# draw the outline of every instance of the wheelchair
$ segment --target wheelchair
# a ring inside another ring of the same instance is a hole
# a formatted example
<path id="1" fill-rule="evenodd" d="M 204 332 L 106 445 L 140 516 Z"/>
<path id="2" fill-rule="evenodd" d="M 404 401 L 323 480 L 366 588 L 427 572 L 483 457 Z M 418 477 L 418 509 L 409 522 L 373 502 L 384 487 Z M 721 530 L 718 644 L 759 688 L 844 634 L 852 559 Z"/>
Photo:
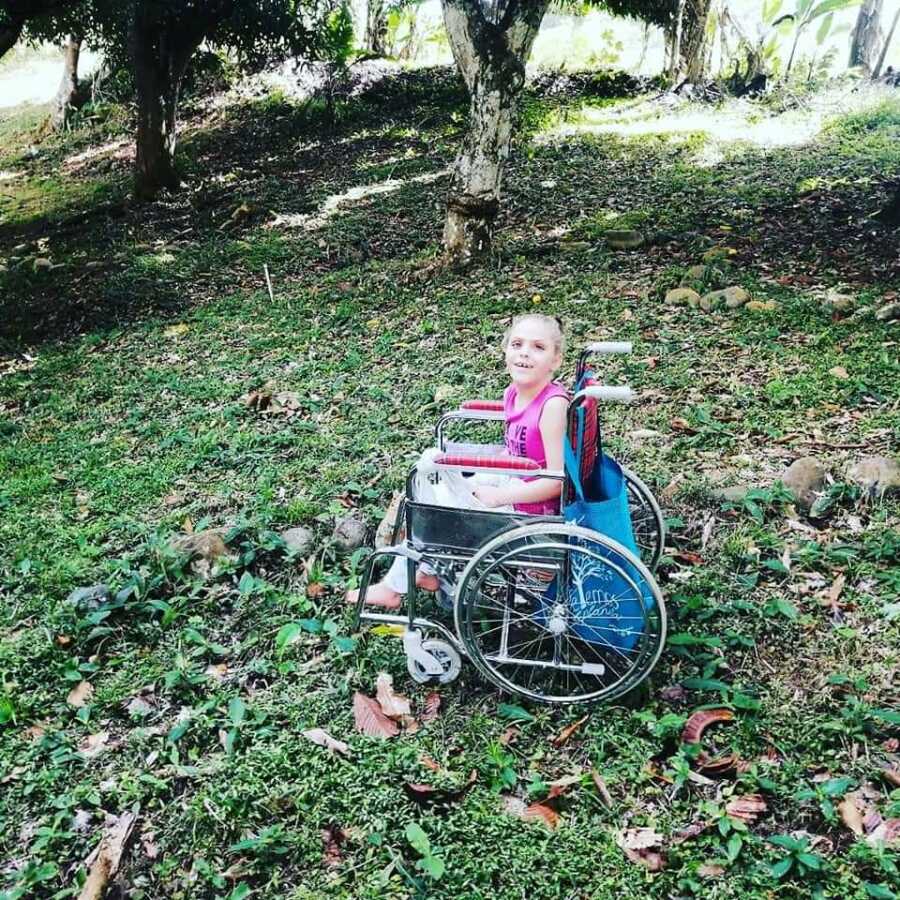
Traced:
<path id="1" fill-rule="evenodd" d="M 654 574 L 666 537 L 661 509 L 647 486 L 633 473 L 612 463 L 621 474 L 621 488 L 633 536 L 621 542 L 593 528 L 555 516 L 440 506 L 417 498 L 417 469 L 410 471 L 391 546 L 375 550 L 362 567 L 354 628 L 365 622 L 402 626 L 408 672 L 417 683 L 450 683 L 459 676 L 464 658 L 502 692 L 535 702 L 553 704 L 608 702 L 634 690 L 650 674 L 662 651 L 666 633 L 666 608 Z M 505 455 L 502 445 L 450 442 L 444 433 L 451 422 L 504 422 L 503 402 L 473 399 L 442 415 L 436 426 L 435 472 L 483 473 L 517 477 L 546 477 L 562 481 L 562 507 L 575 497 L 573 472 L 541 470 L 533 460 Z M 588 363 L 591 357 L 632 352 L 629 342 L 597 342 L 586 346 L 579 356 L 567 418 L 567 438 L 578 453 L 577 475 L 585 481 L 603 460 L 600 423 L 600 403 L 630 401 L 630 388 L 600 384 Z M 387 612 L 365 607 L 365 598 L 377 563 L 405 556 L 409 586 L 404 609 Z M 434 595 L 415 588 L 415 568 L 424 561 L 436 572 L 441 589 Z"/>

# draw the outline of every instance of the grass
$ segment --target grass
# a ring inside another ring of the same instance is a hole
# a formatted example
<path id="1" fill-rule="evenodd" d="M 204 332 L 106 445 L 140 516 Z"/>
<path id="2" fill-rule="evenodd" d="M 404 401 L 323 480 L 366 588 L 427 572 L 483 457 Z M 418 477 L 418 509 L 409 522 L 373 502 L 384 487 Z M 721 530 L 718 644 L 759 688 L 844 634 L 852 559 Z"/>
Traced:
<path id="1" fill-rule="evenodd" d="M 140 818 L 121 876 L 132 897 L 437 897 L 768 896 L 883 896 L 896 885 L 896 851 L 870 848 L 804 794 L 829 777 L 870 785 L 882 816 L 900 816 L 900 795 L 877 775 L 896 729 L 897 668 L 900 541 L 896 498 L 865 505 L 844 489 L 824 522 L 806 523 L 775 487 L 787 461 L 811 453 L 822 457 L 840 485 L 845 464 L 867 453 L 894 453 L 900 426 L 895 325 L 828 313 L 819 297 L 836 285 L 873 307 L 893 296 L 897 237 L 865 220 L 900 165 L 895 134 L 900 108 L 889 98 L 835 117 L 813 144 L 770 150 L 665 131 L 651 138 L 576 132 L 551 138 L 538 130 L 569 119 L 569 109 L 535 95 L 509 170 L 496 256 L 483 269 L 419 276 L 437 250 L 445 177 L 347 201 L 319 225 L 307 218 L 349 188 L 442 171 L 454 158 L 464 104 L 455 80 L 426 72 L 353 101 L 334 127 L 284 101 L 212 111 L 199 103 L 191 110 L 181 152 L 190 187 L 155 204 L 88 216 L 92 197 L 125 197 L 129 164 L 111 151 L 62 180 L 63 160 L 121 137 L 128 111 L 115 109 L 26 157 L 34 116 L 4 122 L 0 168 L 26 174 L 2 184 L 0 338 L 6 351 L 0 383 L 0 811 L 0 856 L 9 896 L 75 896 L 106 816 L 135 808 Z M 646 704 L 598 710 L 561 749 L 550 740 L 585 711 L 534 709 L 510 744 L 502 698 L 469 669 L 442 693 L 442 714 L 419 732 L 382 743 L 354 733 L 350 698 L 384 670 L 420 705 L 427 693 L 410 682 L 396 637 L 351 632 L 341 595 L 357 567 L 329 538 L 335 518 L 352 509 L 374 524 L 444 408 L 465 397 L 498 394 L 504 385 L 497 348 L 506 321 L 522 309 L 545 309 L 566 319 L 572 348 L 602 336 L 636 341 L 636 354 L 607 373 L 640 389 L 643 402 L 610 415 L 609 441 L 662 497 L 672 536 L 661 574 L 675 635 L 655 672 Z M 771 312 L 706 313 L 663 304 L 661 294 L 712 244 L 735 249 L 728 279 L 779 305 Z M 689 713 L 703 704 L 732 707 L 736 719 L 709 736 L 747 765 L 710 785 L 685 780 L 691 760 L 677 738 Z M 221 528 L 234 558 L 206 582 L 168 544 L 175 533 Z M 575 773 L 556 832 L 504 813 L 504 796 L 540 799 L 551 781 Z M 648 825 L 666 837 L 668 865 L 655 875 L 626 859 L 614 840 L 620 829 Z M 458 788 L 474 769 L 479 780 L 460 802 L 428 808 L 409 800 L 405 781 Z M 746 793 L 762 793 L 769 811 L 746 831 L 734 831 L 723 804 Z M 793 852 L 768 838 L 806 833 L 819 868 L 770 869 Z M 639 252 L 611 253 L 601 239 L 608 227 L 639 227 L 650 240 Z M 301 523 L 317 533 L 311 560 L 291 558 L 276 534 Z M 296 392 L 291 414 L 256 411 L 244 399 L 256 389 Z M 436 880 L 415 865 L 423 856 L 406 835 L 416 821 L 446 868 Z M 66 602 L 73 588 L 100 582 L 120 596 L 96 610 Z M 350 743 L 351 757 L 332 756 L 300 735 L 317 726 Z M 753 501 L 723 505 L 713 491 L 730 482 L 761 485 Z M 90 758 L 79 750 L 87 737 L 107 732 L 106 750 Z M 65 700 L 81 680 L 95 689 L 80 711 Z M 306 619 L 297 642 L 279 646 L 279 630 Z M 678 830 L 701 820 L 714 826 L 679 844 Z M 614 800 L 607 809 L 589 775 L 599 770 Z M 840 576 L 845 584 L 835 608 L 819 602 Z M 343 835 L 335 866 L 324 855 L 335 828 Z M 724 876 L 710 878 L 703 864 L 723 860 Z M 720 162 L 701 168 L 697 155 L 715 150 Z M 637 442 L 629 433 L 640 427 L 660 434 Z M 274 300 L 267 294 L 262 265 L 273 274 Z M 61 267 L 34 270 L 37 256 Z"/>

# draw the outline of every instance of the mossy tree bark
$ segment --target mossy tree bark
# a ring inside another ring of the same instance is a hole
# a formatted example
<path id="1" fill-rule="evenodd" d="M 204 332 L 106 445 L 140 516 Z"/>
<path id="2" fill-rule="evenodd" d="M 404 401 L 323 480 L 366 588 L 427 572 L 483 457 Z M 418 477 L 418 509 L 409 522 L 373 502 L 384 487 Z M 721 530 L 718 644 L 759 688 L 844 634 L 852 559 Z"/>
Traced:
<path id="1" fill-rule="evenodd" d="M 849 63 L 850 67 L 862 67 L 866 74 L 871 74 L 874 70 L 877 59 L 879 46 L 881 42 L 880 25 L 880 17 L 882 5 L 882 0 L 865 0 L 860 7 L 852 36 Z"/>
<path id="2" fill-rule="evenodd" d="M 53 103 L 53 110 L 51 116 L 52 127 L 56 130 L 62 130 L 67 127 L 70 115 L 75 105 L 75 98 L 78 88 L 78 67 L 81 45 L 81 37 L 69 34 L 64 47 L 63 75 Z"/>
<path id="3" fill-rule="evenodd" d="M 503 10 L 496 9 L 496 18 L 488 18 L 481 3 L 474 0 L 443 0 L 444 19 L 454 58 L 465 82 L 470 96 L 468 131 L 453 168 L 443 238 L 447 261 L 462 265 L 474 257 L 486 254 L 491 246 L 493 227 L 499 208 L 503 168 L 509 153 L 517 104 L 525 82 L 525 64 L 550 0 L 508 0 Z"/>
<path id="4" fill-rule="evenodd" d="M 177 190 L 181 182 L 175 166 L 176 118 L 179 93 L 188 62 L 204 37 L 204 27 L 192 27 L 182 19 L 159 13 L 159 7 L 151 3 L 137 2 L 131 29 L 131 50 L 136 83 L 138 114 L 134 179 L 135 196 L 139 199 L 153 199 L 162 188 Z"/>

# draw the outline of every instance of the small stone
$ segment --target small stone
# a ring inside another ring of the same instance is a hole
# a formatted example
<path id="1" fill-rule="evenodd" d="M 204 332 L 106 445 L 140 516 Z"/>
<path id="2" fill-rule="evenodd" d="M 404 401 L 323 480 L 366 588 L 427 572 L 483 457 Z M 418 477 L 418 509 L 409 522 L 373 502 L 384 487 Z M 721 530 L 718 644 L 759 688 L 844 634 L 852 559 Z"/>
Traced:
<path id="1" fill-rule="evenodd" d="M 213 530 L 208 530 L 195 533 L 176 536 L 170 543 L 171 548 L 176 552 L 185 554 L 192 559 L 198 558 L 210 563 L 227 554 L 227 548 L 220 532 Z"/>
<path id="2" fill-rule="evenodd" d="M 750 299 L 750 293 L 740 286 L 732 286 L 724 289 L 725 301 L 726 308 L 731 309 L 736 309 L 746 304 Z"/>
<path id="3" fill-rule="evenodd" d="M 45 270 L 49 270 L 52 268 L 52 264 L 50 260 L 46 258 L 39 257 L 34 259 L 32 265 L 33 271 Z"/>
<path id="4" fill-rule="evenodd" d="M 842 366 L 835 366 L 829 370 L 829 374 L 836 378 L 842 380 L 846 380 L 850 377 L 848 372 L 846 368 Z"/>
<path id="5" fill-rule="evenodd" d="M 611 230 L 606 232 L 604 236 L 607 242 L 613 249 L 620 250 L 627 250 L 639 248 L 644 244 L 644 238 L 641 233 L 633 230 Z"/>
<path id="6" fill-rule="evenodd" d="M 892 321 L 900 319 L 900 302 L 896 303 L 891 303 L 880 308 L 875 313 L 875 318 L 879 321 Z"/>
<path id="7" fill-rule="evenodd" d="M 75 589 L 66 597 L 66 603 L 82 611 L 93 611 L 110 600 L 110 591 L 107 585 L 103 584 L 94 585 Z"/>
<path id="8" fill-rule="evenodd" d="M 647 440 L 651 440 L 661 436 L 661 432 L 651 429 L 637 429 L 628 433 L 628 437 L 630 441 L 636 444 L 639 444 Z"/>
<path id="9" fill-rule="evenodd" d="M 895 459 L 879 456 L 862 458 L 847 470 L 847 478 L 853 483 L 861 487 L 868 497 L 881 497 L 887 493 L 900 490 L 900 465 Z"/>
<path id="10" fill-rule="evenodd" d="M 704 265 L 693 265 L 686 270 L 680 282 L 680 286 L 690 286 L 696 283 L 702 283 L 707 273 L 707 267 Z"/>
<path id="11" fill-rule="evenodd" d="M 750 490 L 752 490 L 754 486 L 740 485 L 736 485 L 715 491 L 713 495 L 718 499 L 724 502 L 737 503 L 743 502 Z"/>
<path id="12" fill-rule="evenodd" d="M 29 244 L 25 243 L 21 243 L 16 245 L 12 248 L 12 253 L 20 255 L 26 253 L 29 248 Z"/>
<path id="13" fill-rule="evenodd" d="M 106 266 L 107 264 L 106 262 L 98 260 L 93 260 L 87 262 L 84 267 L 88 270 L 95 270 L 100 269 Z"/>
<path id="14" fill-rule="evenodd" d="M 588 250 L 591 246 L 590 242 L 586 241 L 572 240 L 574 241 L 562 241 L 559 245 L 559 250 L 563 252 L 582 252 Z"/>
<path id="15" fill-rule="evenodd" d="M 304 556 L 311 550 L 314 544 L 315 538 L 314 532 L 310 529 L 300 526 L 284 530 L 280 535 L 285 544 L 285 547 L 288 552 L 296 555 Z"/>
<path id="16" fill-rule="evenodd" d="M 793 494 L 798 508 L 808 511 L 811 507 L 824 487 L 827 473 L 823 465 L 813 457 L 804 457 L 794 461 L 785 471 L 781 478 L 782 482 Z"/>
<path id="17" fill-rule="evenodd" d="M 367 535 L 367 526 L 359 519 L 351 515 L 340 518 L 336 523 L 332 536 L 335 543 L 339 548 L 347 552 L 355 550 L 364 545 Z"/>
<path id="18" fill-rule="evenodd" d="M 684 305 L 695 306 L 700 302 L 700 297 L 699 293 L 691 288 L 685 287 L 679 287 L 667 291 L 664 300 L 667 305 Z"/>
<path id="19" fill-rule="evenodd" d="M 715 264 L 723 261 L 727 261 L 729 257 L 735 254 L 734 250 L 730 248 L 720 247 L 712 247 L 705 251 L 702 256 L 703 262 L 709 264 Z"/>
<path id="20" fill-rule="evenodd" d="M 776 309 L 778 305 L 776 301 L 772 300 L 767 301 L 751 300 L 745 304 L 743 308 L 747 310 L 757 312 L 772 311 Z"/>
<path id="21" fill-rule="evenodd" d="M 851 310 L 855 303 L 855 298 L 850 295 L 840 293 L 830 288 L 823 299 L 823 305 L 831 311 L 840 312 Z"/>

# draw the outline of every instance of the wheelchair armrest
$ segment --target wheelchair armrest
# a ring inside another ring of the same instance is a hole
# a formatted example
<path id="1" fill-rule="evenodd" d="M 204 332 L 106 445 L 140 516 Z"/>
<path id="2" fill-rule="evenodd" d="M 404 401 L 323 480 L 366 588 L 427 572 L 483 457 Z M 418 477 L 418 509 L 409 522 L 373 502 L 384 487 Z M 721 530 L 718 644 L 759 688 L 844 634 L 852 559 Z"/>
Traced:
<path id="1" fill-rule="evenodd" d="M 504 408 L 504 404 L 502 400 L 473 399 L 473 400 L 464 401 L 460 406 L 460 410 L 473 411 L 495 411 L 503 412 Z"/>
<path id="2" fill-rule="evenodd" d="M 481 470 L 485 469 L 502 470 L 510 473 L 539 471 L 541 467 L 536 461 L 525 457 L 517 457 L 505 455 L 489 456 L 483 455 L 455 454 L 443 453 L 436 456 L 433 461 L 437 467 L 443 466 L 471 470 Z"/>

